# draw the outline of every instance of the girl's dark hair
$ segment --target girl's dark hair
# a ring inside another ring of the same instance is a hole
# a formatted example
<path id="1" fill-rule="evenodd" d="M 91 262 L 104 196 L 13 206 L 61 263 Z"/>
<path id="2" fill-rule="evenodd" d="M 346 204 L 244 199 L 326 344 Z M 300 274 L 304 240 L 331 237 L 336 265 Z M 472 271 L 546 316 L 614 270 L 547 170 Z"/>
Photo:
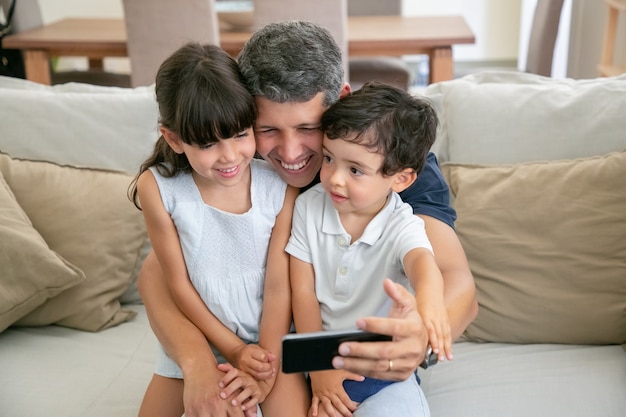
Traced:
<path id="1" fill-rule="evenodd" d="M 176 51 L 161 64 L 156 75 L 155 91 L 160 117 L 159 124 L 178 135 L 182 141 L 188 144 L 202 146 L 235 136 L 238 133 L 253 126 L 256 115 L 256 109 L 253 98 L 244 86 L 242 76 L 236 61 L 220 48 L 213 45 L 203 45 L 196 43 L 188 43 Z M 191 172 L 191 167 L 185 154 L 176 154 L 161 135 L 157 141 L 152 154 L 141 166 L 129 189 L 129 198 L 140 208 L 137 196 L 137 181 L 140 175 L 150 167 L 155 166 L 159 173 L 166 177 L 172 177 L 181 172 Z"/>
<path id="2" fill-rule="evenodd" d="M 438 120 L 435 110 L 425 98 L 420 98 L 396 87 L 377 82 L 368 82 L 360 89 L 341 99 L 324 112 L 321 122 L 321 129 L 329 139 L 341 139 L 360 144 L 375 152 L 384 155 L 384 161 L 381 170 L 382 174 L 389 176 L 408 168 L 413 168 L 418 175 L 424 167 L 426 157 L 435 140 Z"/>

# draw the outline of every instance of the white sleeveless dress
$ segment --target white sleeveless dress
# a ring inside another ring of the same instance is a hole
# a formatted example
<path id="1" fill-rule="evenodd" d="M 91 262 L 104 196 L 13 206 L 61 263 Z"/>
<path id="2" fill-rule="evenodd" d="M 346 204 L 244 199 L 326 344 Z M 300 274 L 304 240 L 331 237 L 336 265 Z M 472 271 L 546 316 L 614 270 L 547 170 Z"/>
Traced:
<path id="1" fill-rule="evenodd" d="M 165 208 L 176 225 L 190 279 L 200 296 L 215 316 L 246 343 L 258 343 L 265 270 L 269 241 L 276 217 L 282 208 L 286 189 L 286 185 L 265 161 L 253 159 L 251 163 L 251 196 L 252 206 L 247 213 L 235 214 L 222 211 L 204 203 L 191 174 L 180 174 L 171 178 L 162 177 L 154 167 L 150 168 L 156 179 Z M 156 373 L 167 377 L 182 378 L 182 372 L 161 348 L 161 354 L 157 361 Z M 213 348 L 219 363 L 225 362 L 223 356 Z"/>

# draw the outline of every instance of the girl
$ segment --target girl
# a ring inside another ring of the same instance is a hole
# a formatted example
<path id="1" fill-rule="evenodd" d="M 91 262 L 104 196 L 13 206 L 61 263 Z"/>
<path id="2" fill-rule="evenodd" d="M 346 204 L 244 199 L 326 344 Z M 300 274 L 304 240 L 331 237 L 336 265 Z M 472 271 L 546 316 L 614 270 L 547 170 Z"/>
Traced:
<path id="1" fill-rule="evenodd" d="M 281 337 L 288 331 L 291 318 L 288 278 L 288 257 L 284 251 L 290 232 L 292 211 L 297 189 L 287 186 L 265 161 L 253 159 L 256 149 L 252 127 L 256 116 L 255 101 L 245 88 L 236 62 L 218 47 L 191 43 L 181 48 L 163 62 L 157 73 L 155 89 L 160 116 L 160 137 L 155 145 L 154 152 L 141 167 L 129 191 L 135 205 L 143 211 L 149 237 L 177 305 L 205 335 L 213 350 L 217 363 L 229 362 L 217 368 L 227 374 L 221 379 L 222 394 L 232 405 L 241 406 L 248 416 L 256 414 L 258 402 L 263 401 L 276 380 Z M 142 403 L 140 416 L 180 416 L 184 413 L 182 371 L 161 348 L 155 372 Z M 260 321 L 265 290 L 265 303 L 262 326 Z M 261 333 L 265 350 L 257 345 Z"/>

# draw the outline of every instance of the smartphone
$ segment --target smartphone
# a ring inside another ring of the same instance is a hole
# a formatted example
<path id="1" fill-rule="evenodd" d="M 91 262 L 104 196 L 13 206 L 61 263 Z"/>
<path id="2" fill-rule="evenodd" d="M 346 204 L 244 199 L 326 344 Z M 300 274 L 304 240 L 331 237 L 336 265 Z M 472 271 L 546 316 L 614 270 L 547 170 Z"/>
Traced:
<path id="1" fill-rule="evenodd" d="M 338 355 L 338 348 L 341 343 L 348 341 L 370 342 L 387 341 L 392 341 L 391 336 L 367 332 L 360 330 L 348 330 L 346 331 L 325 331 L 305 333 L 295 333 L 286 335 L 282 339 L 282 371 L 285 373 L 291 373 L 304 372 L 333 369 L 332 362 L 332 358 Z"/>

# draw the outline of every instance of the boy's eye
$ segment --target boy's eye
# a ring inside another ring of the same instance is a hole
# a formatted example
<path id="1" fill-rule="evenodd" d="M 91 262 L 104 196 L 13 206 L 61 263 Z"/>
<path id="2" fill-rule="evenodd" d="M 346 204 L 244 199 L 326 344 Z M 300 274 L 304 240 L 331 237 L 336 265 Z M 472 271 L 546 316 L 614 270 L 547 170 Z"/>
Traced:
<path id="1" fill-rule="evenodd" d="M 329 163 L 333 162 L 332 161 L 332 157 L 328 155 L 324 155 L 323 158 L 324 162 Z"/>
<path id="2" fill-rule="evenodd" d="M 350 168 L 351 173 L 357 176 L 359 176 L 363 174 L 362 171 L 356 168 Z"/>

